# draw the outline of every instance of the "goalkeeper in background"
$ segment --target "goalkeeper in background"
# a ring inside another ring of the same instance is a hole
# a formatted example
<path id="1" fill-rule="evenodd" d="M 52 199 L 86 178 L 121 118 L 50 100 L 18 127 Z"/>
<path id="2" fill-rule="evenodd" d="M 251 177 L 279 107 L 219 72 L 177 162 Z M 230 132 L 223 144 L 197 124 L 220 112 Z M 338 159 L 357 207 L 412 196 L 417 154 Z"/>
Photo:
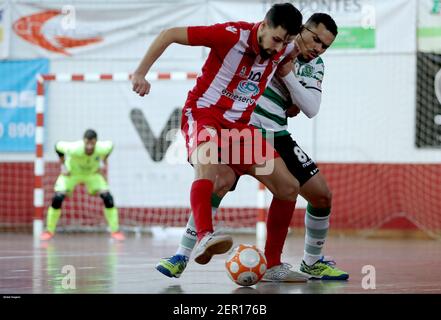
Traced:
<path id="1" fill-rule="evenodd" d="M 47 213 L 47 229 L 41 236 L 41 240 L 50 240 L 54 235 L 57 223 L 61 214 L 61 208 L 64 198 L 72 193 L 76 185 L 81 184 L 85 184 L 88 192 L 91 195 L 99 194 L 103 201 L 105 207 L 104 214 L 111 231 L 111 237 L 117 240 L 124 240 L 125 238 L 123 233 L 119 231 L 118 212 L 115 206 L 107 183 L 100 171 L 107 166 L 107 159 L 113 149 L 113 143 L 110 141 L 98 141 L 97 134 L 94 130 L 88 129 L 84 134 L 83 140 L 72 142 L 61 141 L 56 144 L 55 149 L 61 161 L 61 173 L 56 180 L 54 189 L 55 193 Z M 101 161 L 105 166 L 101 167 Z"/>

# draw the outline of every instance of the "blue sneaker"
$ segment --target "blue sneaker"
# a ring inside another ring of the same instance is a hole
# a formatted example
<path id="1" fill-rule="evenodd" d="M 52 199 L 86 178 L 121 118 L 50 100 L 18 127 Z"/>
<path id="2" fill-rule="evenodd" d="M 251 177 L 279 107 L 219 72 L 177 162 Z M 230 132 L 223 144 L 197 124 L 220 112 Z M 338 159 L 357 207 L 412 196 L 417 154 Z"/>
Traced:
<path id="1" fill-rule="evenodd" d="M 187 257 L 183 255 L 176 254 L 176 255 L 166 258 L 161 259 L 156 266 L 156 269 L 163 274 L 168 277 L 173 278 L 171 277 L 179 278 L 185 269 L 188 262 L 188 257 Z"/>

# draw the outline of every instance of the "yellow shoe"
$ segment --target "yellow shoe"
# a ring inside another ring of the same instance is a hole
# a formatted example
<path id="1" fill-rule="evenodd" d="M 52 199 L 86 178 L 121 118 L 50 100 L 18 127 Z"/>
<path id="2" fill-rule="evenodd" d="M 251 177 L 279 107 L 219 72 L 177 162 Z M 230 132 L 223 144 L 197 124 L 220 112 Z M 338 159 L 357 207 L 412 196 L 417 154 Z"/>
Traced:
<path id="1" fill-rule="evenodd" d="M 311 266 L 308 266 L 303 260 L 300 267 L 300 271 L 310 276 L 310 279 L 331 280 L 346 280 L 350 277 L 348 273 L 339 269 L 335 266 L 335 262 L 331 260 L 329 261 L 324 260 L 324 257 L 323 257 Z"/>

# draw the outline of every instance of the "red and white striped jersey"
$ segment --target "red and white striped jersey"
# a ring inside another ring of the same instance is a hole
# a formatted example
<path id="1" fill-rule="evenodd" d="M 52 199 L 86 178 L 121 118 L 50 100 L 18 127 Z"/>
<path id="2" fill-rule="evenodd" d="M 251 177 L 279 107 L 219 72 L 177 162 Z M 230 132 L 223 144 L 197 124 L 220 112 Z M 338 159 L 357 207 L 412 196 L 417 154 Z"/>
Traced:
<path id="1" fill-rule="evenodd" d="M 291 52 L 294 46 L 290 44 L 275 55 L 265 60 L 259 55 L 259 49 L 257 37 L 257 29 L 261 23 L 229 22 L 210 26 L 200 26 L 188 27 L 188 42 L 194 46 L 205 46 L 211 48 L 209 55 L 202 69 L 202 73 L 197 79 L 196 85 L 189 93 L 185 107 L 195 108 L 209 108 L 211 112 L 233 123 L 248 123 L 257 100 L 263 93 L 268 82 L 274 74 L 278 64 L 285 56 Z"/>

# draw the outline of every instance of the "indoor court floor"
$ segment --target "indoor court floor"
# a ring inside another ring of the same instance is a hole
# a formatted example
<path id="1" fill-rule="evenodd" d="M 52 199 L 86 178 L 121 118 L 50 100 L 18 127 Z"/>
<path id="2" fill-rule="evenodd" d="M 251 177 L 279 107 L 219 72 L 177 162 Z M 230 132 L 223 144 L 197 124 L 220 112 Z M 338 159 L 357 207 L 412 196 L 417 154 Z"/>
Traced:
<path id="1" fill-rule="evenodd" d="M 229 279 L 224 266 L 225 255 L 217 256 L 208 264 L 204 266 L 191 262 L 180 279 L 167 278 L 154 269 L 159 258 L 173 254 L 179 241 L 179 233 L 167 234 L 157 237 L 145 234 L 137 236 L 129 233 L 125 242 L 116 242 L 109 239 L 105 233 L 58 233 L 52 241 L 33 244 L 32 235 L 2 233 L 0 237 L 0 294 L 79 293 L 168 293 L 172 294 L 181 293 L 263 293 L 267 294 L 332 293 L 441 293 L 441 274 L 438 269 L 441 264 L 441 246 L 439 241 L 431 240 L 368 239 L 345 237 L 330 237 L 325 246 L 325 254 L 336 260 L 338 266 L 350 273 L 349 281 L 309 281 L 305 283 L 260 283 L 248 288 L 239 287 Z M 303 250 L 303 238 L 289 235 L 282 259 L 298 268 Z M 250 235 L 234 235 L 235 244 L 244 243 L 255 244 L 255 237 Z M 363 289 L 363 277 L 367 276 L 366 271 L 370 277 L 370 289 Z"/>

